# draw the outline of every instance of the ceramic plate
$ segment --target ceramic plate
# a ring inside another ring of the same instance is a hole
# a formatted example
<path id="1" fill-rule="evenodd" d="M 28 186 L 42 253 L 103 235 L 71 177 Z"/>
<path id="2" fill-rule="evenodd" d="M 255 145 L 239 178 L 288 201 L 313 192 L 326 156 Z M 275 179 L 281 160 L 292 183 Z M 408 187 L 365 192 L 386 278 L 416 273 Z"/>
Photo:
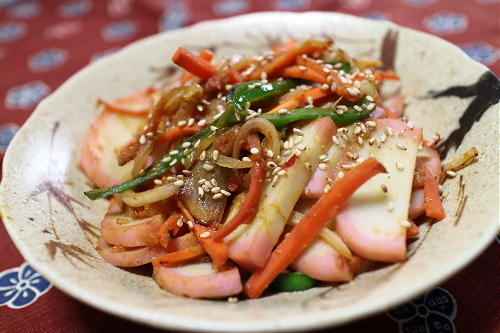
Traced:
<path id="1" fill-rule="evenodd" d="M 153 36 L 136 42 L 116 53 L 94 62 L 76 74 L 41 103 L 13 140 L 4 159 L 4 179 L 1 186 L 1 211 L 4 222 L 14 242 L 28 262 L 60 289 L 79 300 L 102 310 L 125 318 L 161 328 L 207 331 L 303 330 L 337 325 L 388 309 L 422 293 L 457 272 L 481 253 L 498 233 L 498 106 L 499 82 L 485 67 L 471 60 L 458 48 L 438 38 L 384 22 L 372 21 L 339 14 L 313 12 L 300 14 L 274 12 L 255 14 L 199 24 L 186 28 Z M 169 69 L 169 59 L 178 46 L 194 49 L 214 47 L 218 56 L 239 53 L 253 54 L 268 48 L 270 39 L 293 36 L 299 39 L 319 35 L 330 36 L 353 55 L 369 55 L 382 59 L 386 67 L 395 70 L 401 76 L 401 92 L 408 98 L 407 114 L 416 126 L 423 127 L 429 139 L 438 132 L 444 139 L 440 147 L 449 160 L 473 146 L 480 151 L 478 161 L 444 184 L 446 219 L 431 226 L 422 225 L 419 239 L 411 245 L 407 261 L 359 276 L 349 283 L 294 293 L 283 293 L 260 299 L 234 303 L 179 298 L 161 290 L 150 277 L 112 266 L 104 262 L 95 251 L 98 227 L 107 206 L 106 200 L 91 202 L 83 194 L 91 185 L 76 166 L 80 144 L 93 119 L 99 114 L 94 105 L 98 97 L 110 100 L 147 86 L 159 80 L 158 68 Z"/>

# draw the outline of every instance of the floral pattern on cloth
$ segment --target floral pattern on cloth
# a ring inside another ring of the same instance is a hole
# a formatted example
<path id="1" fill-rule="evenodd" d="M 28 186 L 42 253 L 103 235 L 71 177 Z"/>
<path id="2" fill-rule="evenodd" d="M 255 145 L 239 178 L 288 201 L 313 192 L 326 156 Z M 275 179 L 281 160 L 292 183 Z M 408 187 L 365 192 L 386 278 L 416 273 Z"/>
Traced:
<path id="1" fill-rule="evenodd" d="M 411 333 L 415 332 L 422 333 L 452 333 L 456 332 L 453 320 L 456 314 L 457 308 L 456 302 L 453 296 L 446 290 L 442 288 L 437 288 L 415 299 L 392 310 L 386 313 L 390 318 L 399 323 L 399 332 L 406 333 Z"/>
<path id="2" fill-rule="evenodd" d="M 0 128 L 0 154 L 5 153 L 6 150 L 8 146 L 15 134 L 19 128 L 20 127 L 16 124 L 12 123 L 6 123 L 8 124 L 1 125 Z"/>
<path id="3" fill-rule="evenodd" d="M 26 307 L 32 304 L 41 296 L 49 291 L 52 285 L 29 265 L 30 264 L 24 263 L 20 266 L 6 270 L 0 273 L 0 306 L 7 306 L 13 309 L 18 309 Z"/>

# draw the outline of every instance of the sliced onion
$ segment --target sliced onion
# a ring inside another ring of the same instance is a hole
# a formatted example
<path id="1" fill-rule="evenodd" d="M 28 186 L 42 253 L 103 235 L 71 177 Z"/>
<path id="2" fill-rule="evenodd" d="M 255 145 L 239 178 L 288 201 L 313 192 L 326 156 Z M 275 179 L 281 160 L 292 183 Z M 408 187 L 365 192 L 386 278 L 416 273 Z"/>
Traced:
<path id="1" fill-rule="evenodd" d="M 132 190 L 129 190 L 122 193 L 122 201 L 126 204 L 131 207 L 138 207 L 153 203 L 170 197 L 178 192 L 179 188 L 172 183 L 168 183 L 146 191 L 136 193 Z"/>
<path id="2" fill-rule="evenodd" d="M 239 169 L 250 168 L 254 166 L 254 163 L 250 161 L 244 161 L 230 157 L 222 155 L 221 155 L 213 162 L 216 164 L 223 167 L 233 169 Z"/>
<path id="3" fill-rule="evenodd" d="M 141 146 L 134 160 L 134 164 L 133 168 L 131 172 L 131 178 L 134 178 L 138 176 L 140 172 L 145 166 L 147 162 L 148 157 L 150 156 L 153 150 L 153 141 L 149 141 L 142 145 Z"/>
<path id="4" fill-rule="evenodd" d="M 264 134 L 266 138 L 266 142 L 270 150 L 272 150 L 274 156 L 278 156 L 280 152 L 279 134 L 273 124 L 267 120 L 260 118 L 253 118 L 245 123 L 240 129 L 236 136 L 234 145 L 233 150 L 233 158 L 239 159 L 241 147 L 243 143 L 247 138 L 249 134 L 257 132 Z"/>

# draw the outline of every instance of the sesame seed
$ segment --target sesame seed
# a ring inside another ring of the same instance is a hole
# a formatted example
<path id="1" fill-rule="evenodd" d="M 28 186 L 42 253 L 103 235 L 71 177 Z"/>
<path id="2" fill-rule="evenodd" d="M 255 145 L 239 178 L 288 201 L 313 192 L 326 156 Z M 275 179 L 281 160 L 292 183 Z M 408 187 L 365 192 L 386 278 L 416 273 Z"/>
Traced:
<path id="1" fill-rule="evenodd" d="M 276 175 L 282 168 L 281 167 L 277 167 L 272 171 L 272 175 Z"/>
<path id="2" fill-rule="evenodd" d="M 325 154 L 321 154 L 319 157 L 320 160 L 326 160 L 328 156 Z"/>
<path id="3" fill-rule="evenodd" d="M 344 177 L 345 173 L 344 175 L 344 172 L 340 171 L 339 173 L 338 171 L 337 177 L 340 178 Z"/>
<path id="4" fill-rule="evenodd" d="M 414 126 L 413 122 L 410 121 L 408 122 L 407 123 L 408 128 L 413 129 L 414 127 Z"/>
<path id="5" fill-rule="evenodd" d="M 178 122 L 178 126 L 180 126 L 181 127 L 186 125 L 188 123 L 184 120 L 182 120 Z"/>
<path id="6" fill-rule="evenodd" d="M 396 161 L 396 166 L 397 170 L 401 171 L 404 170 L 404 166 L 398 161 Z"/>
<path id="7" fill-rule="evenodd" d="M 354 133 L 355 134 L 357 135 L 361 133 L 361 127 L 357 126 L 355 126 Z"/>
<path id="8" fill-rule="evenodd" d="M 277 173 L 278 176 L 282 176 L 286 174 L 286 170 L 281 170 L 278 172 Z"/>
<path id="9" fill-rule="evenodd" d="M 297 128 L 293 128 L 292 132 L 293 130 L 293 134 L 294 133 L 298 135 L 302 135 L 304 134 L 302 130 Z"/>
<path id="10" fill-rule="evenodd" d="M 272 168 L 276 168 L 277 166 L 275 162 L 270 161 L 268 162 L 267 163 L 267 167 Z"/>
<path id="11" fill-rule="evenodd" d="M 155 179 L 154 182 L 155 184 L 160 185 L 162 184 L 162 181 L 159 179 Z"/>
<path id="12" fill-rule="evenodd" d="M 373 145 L 374 141 L 375 143 L 375 138 L 370 138 L 368 141 L 369 145 Z"/>
<path id="13" fill-rule="evenodd" d="M 168 156 L 164 158 L 163 157 L 162 162 L 166 163 L 171 161 L 172 158 L 169 156 Z"/>
<path id="14" fill-rule="evenodd" d="M 311 168 L 311 163 L 309 162 L 305 162 L 304 165 L 306 168 L 310 170 Z"/>
<path id="15" fill-rule="evenodd" d="M 375 101 L 373 100 L 375 99 L 371 96 L 368 95 L 364 98 L 367 98 L 365 99 L 371 102 Z"/>
<path id="16" fill-rule="evenodd" d="M 328 82 L 332 82 L 333 80 L 333 76 L 329 75 L 328 77 L 327 75 L 326 81 Z"/>
<path id="17" fill-rule="evenodd" d="M 251 159 L 250 158 L 245 156 L 245 157 L 242 158 L 242 161 L 247 162 L 251 162 Z"/>
<path id="18" fill-rule="evenodd" d="M 327 167 L 325 163 L 320 163 L 318 166 L 319 169 L 321 170 L 325 170 Z"/>
<path id="19" fill-rule="evenodd" d="M 226 84 L 228 85 L 225 85 L 225 89 L 227 90 L 231 90 L 233 87 L 234 86 L 230 84 Z"/>
<path id="20" fill-rule="evenodd" d="M 299 70 L 304 71 L 308 70 L 307 69 L 307 67 L 300 65 L 298 66 Z"/>
<path id="21" fill-rule="evenodd" d="M 326 177 L 326 180 L 328 184 L 333 184 L 334 182 L 334 180 L 332 178 L 328 177 Z"/>
<path id="22" fill-rule="evenodd" d="M 367 129 L 365 125 L 362 123 L 360 124 L 361 130 L 363 133 L 367 133 Z"/>
<path id="23" fill-rule="evenodd" d="M 392 137 L 393 135 L 394 137 L 394 132 L 391 128 L 387 127 L 385 127 L 384 130 L 387 135 Z"/>
<path id="24" fill-rule="evenodd" d="M 272 150 L 268 149 L 266 150 L 266 154 L 269 158 L 273 158 L 274 154 Z"/>
<path id="25" fill-rule="evenodd" d="M 171 155 L 175 155 L 179 153 L 179 150 L 172 150 L 172 152 L 171 150 L 169 154 Z"/>
<path id="26" fill-rule="evenodd" d="M 447 170 L 449 171 L 446 171 L 447 176 L 452 177 L 450 178 L 454 178 L 457 174 L 457 173 L 451 170 Z"/>
<path id="27" fill-rule="evenodd" d="M 215 194 L 215 193 L 219 193 L 221 190 L 222 189 L 218 186 L 216 186 L 212 188 L 211 191 L 211 192 Z"/>
<path id="28" fill-rule="evenodd" d="M 187 222 L 189 229 L 193 229 L 194 225 L 193 221 L 189 221 L 191 220 L 187 221 Z"/>
<path id="29" fill-rule="evenodd" d="M 197 185 L 201 185 L 204 184 L 206 180 L 203 178 L 201 179 L 199 179 L 197 183 L 199 184 Z"/>
<path id="30" fill-rule="evenodd" d="M 183 148 L 187 148 L 191 146 L 191 142 L 187 141 L 187 142 L 182 143 L 181 147 Z"/>
<path id="31" fill-rule="evenodd" d="M 203 232 L 199 234 L 199 238 L 203 239 L 211 237 L 211 233 L 208 231 L 204 231 L 206 232 Z"/>
<path id="32" fill-rule="evenodd" d="M 283 148 L 285 149 L 289 149 L 289 145 L 288 141 L 287 141 L 283 143 Z"/>
<path id="33" fill-rule="evenodd" d="M 188 126 L 192 126 L 195 122 L 195 119 L 191 118 L 190 118 L 187 123 Z"/>
<path id="34" fill-rule="evenodd" d="M 312 96 L 308 96 L 307 98 L 307 102 L 309 105 L 313 105 L 313 97 Z"/>
<path id="35" fill-rule="evenodd" d="M 411 223 L 409 221 L 405 220 L 401 220 L 400 222 L 400 226 L 405 228 L 409 228 L 411 225 Z"/>
<path id="36" fill-rule="evenodd" d="M 195 142 L 194 147 L 195 148 L 197 148 L 201 142 L 201 139 L 199 139 Z"/>
<path id="37" fill-rule="evenodd" d="M 214 166 L 210 164 L 206 163 L 203 165 L 203 169 L 207 171 L 212 171 L 214 168 Z"/>
<path id="38" fill-rule="evenodd" d="M 332 135 L 332 140 L 334 143 L 334 144 L 338 145 L 339 143 L 339 141 L 336 135 L 334 135 L 333 137 Z"/>
<path id="39" fill-rule="evenodd" d="M 169 166 L 171 166 L 171 167 L 177 164 L 177 160 L 172 160 L 174 161 L 170 162 Z"/>
<path id="40" fill-rule="evenodd" d="M 139 140 L 139 142 L 141 145 L 146 143 L 146 137 L 143 135 L 142 134 Z"/>
<path id="41" fill-rule="evenodd" d="M 179 218 L 176 222 L 176 224 L 178 227 L 182 227 L 184 223 L 182 219 L 183 218 Z"/>
<path id="42" fill-rule="evenodd" d="M 152 132 L 148 132 L 147 134 L 146 132 L 146 137 L 150 138 L 153 137 L 154 134 Z"/>
<path id="43" fill-rule="evenodd" d="M 307 150 L 306 149 L 305 145 L 301 144 L 298 144 L 296 148 L 301 151 Z"/>
<path id="44" fill-rule="evenodd" d="M 211 131 L 217 131 L 218 128 L 215 126 L 211 125 L 210 128 Z"/>
<path id="45" fill-rule="evenodd" d="M 199 112 L 202 112 L 203 110 L 203 106 L 201 105 L 197 105 L 197 107 L 196 107 Z"/>
<path id="46" fill-rule="evenodd" d="M 388 202 L 386 209 L 390 212 L 392 212 L 394 209 L 394 204 L 392 202 Z"/>
<path id="47" fill-rule="evenodd" d="M 361 137 L 357 137 L 357 141 L 359 145 L 362 145 L 364 141 Z"/>
<path id="48" fill-rule="evenodd" d="M 274 186 L 278 180 L 279 176 L 278 175 L 274 175 L 272 180 L 271 182 L 271 186 Z"/>
<path id="49" fill-rule="evenodd" d="M 212 198 L 215 200 L 217 200 L 223 197 L 223 194 L 221 193 L 218 193 L 214 194 Z"/>
<path id="50" fill-rule="evenodd" d="M 238 302 L 238 298 L 236 297 L 229 297 L 227 300 L 227 302 L 232 303 L 236 303 Z"/>
<path id="51" fill-rule="evenodd" d="M 321 86 L 321 90 L 327 90 L 331 87 L 327 84 L 324 84 Z"/>
<path id="52" fill-rule="evenodd" d="M 331 71 L 328 67 L 323 67 L 323 72 L 328 73 L 332 72 Z"/>
<path id="53" fill-rule="evenodd" d="M 372 127 L 376 127 L 376 125 L 377 125 L 375 121 L 367 121 L 365 122 L 366 126 Z"/>
<path id="54" fill-rule="evenodd" d="M 288 112 L 288 110 L 286 109 L 280 109 L 278 112 L 278 114 L 287 114 Z"/>
<path id="55" fill-rule="evenodd" d="M 203 120 L 198 121 L 197 125 L 199 126 L 203 126 L 206 125 L 206 121 L 207 123 L 206 119 L 201 119 Z"/>
<path id="56" fill-rule="evenodd" d="M 359 112 L 363 111 L 361 107 L 358 105 L 354 105 L 353 107 L 355 110 Z"/>
<path id="57" fill-rule="evenodd" d="M 382 143 L 386 142 L 387 138 L 387 135 L 384 133 L 380 138 L 380 142 Z"/>
<path id="58" fill-rule="evenodd" d="M 219 151 L 217 150 L 213 150 L 212 155 L 213 160 L 217 161 L 216 160 L 218 159 L 219 155 Z"/>
<path id="59" fill-rule="evenodd" d="M 172 182 L 176 180 L 176 178 L 171 176 L 168 176 L 167 179 L 167 181 Z"/>
<path id="60" fill-rule="evenodd" d="M 376 105 L 377 104 L 371 103 L 369 103 L 366 107 L 367 110 L 372 111 L 375 109 Z"/>
<path id="61" fill-rule="evenodd" d="M 341 165 L 341 168 L 344 169 L 348 170 L 353 168 L 353 165 L 351 164 L 345 164 Z"/>
<path id="62" fill-rule="evenodd" d="M 209 193 L 210 192 L 210 188 L 205 184 L 204 184 L 201 186 L 203 190 L 205 193 Z"/>
<path id="63" fill-rule="evenodd" d="M 214 186 L 218 186 L 217 180 L 214 178 L 213 177 L 210 181 L 210 185 Z"/>
<path id="64" fill-rule="evenodd" d="M 254 147 L 255 148 L 251 148 L 250 151 L 251 154 L 255 155 L 259 153 L 259 149 Z"/>
<path id="65" fill-rule="evenodd" d="M 198 195 L 199 197 L 203 197 L 204 195 L 204 191 L 202 187 L 198 187 Z"/>
<path id="66" fill-rule="evenodd" d="M 182 173 L 186 175 L 190 175 L 192 172 L 189 170 L 185 169 L 181 171 L 183 172 Z"/>
<path id="67" fill-rule="evenodd" d="M 202 151 L 202 152 L 199 157 L 199 159 L 203 161 L 204 159 L 205 161 L 206 155 L 206 151 Z"/>
<path id="68" fill-rule="evenodd" d="M 350 88 L 346 88 L 346 91 L 350 94 L 348 95 L 355 96 L 356 96 L 360 94 L 360 90 L 358 88 L 354 87 L 348 87 Z"/>
<path id="69" fill-rule="evenodd" d="M 221 193 L 226 196 L 230 196 L 231 194 L 229 191 L 221 189 L 220 193 Z"/>
<path id="70" fill-rule="evenodd" d="M 175 186 L 182 187 L 184 185 L 184 181 L 182 180 L 176 180 L 174 183 Z"/>
<path id="71" fill-rule="evenodd" d="M 396 147 L 402 150 L 407 150 L 406 146 L 403 145 L 399 143 L 398 144 L 397 142 Z"/>

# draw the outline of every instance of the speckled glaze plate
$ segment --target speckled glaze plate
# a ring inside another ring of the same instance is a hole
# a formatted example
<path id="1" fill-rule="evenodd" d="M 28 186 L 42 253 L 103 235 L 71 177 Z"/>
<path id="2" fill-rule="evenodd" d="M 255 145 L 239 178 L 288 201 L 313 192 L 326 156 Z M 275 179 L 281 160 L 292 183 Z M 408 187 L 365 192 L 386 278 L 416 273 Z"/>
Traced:
<path id="1" fill-rule="evenodd" d="M 4 160 L 0 207 L 3 220 L 14 242 L 29 263 L 64 292 L 92 306 L 127 319 L 162 328 L 202 331 L 277 331 L 304 330 L 337 325 L 386 310 L 419 294 L 448 278 L 469 263 L 485 249 L 498 232 L 498 103 L 500 87 L 497 78 L 482 65 L 471 60 L 456 47 L 440 39 L 385 22 L 378 22 L 332 13 L 310 13 L 298 14 L 274 12 L 254 14 L 198 24 L 191 27 L 153 36 L 134 43 L 118 52 L 95 62 L 80 71 L 42 102 L 11 143 Z M 409 102 L 406 113 L 416 125 L 424 128 L 428 139 L 438 132 L 445 138 L 440 147 L 448 160 L 474 146 L 481 152 L 477 162 L 460 172 L 460 176 L 446 182 L 444 188 L 447 218 L 438 224 L 421 226 L 419 239 L 411 245 L 407 261 L 361 275 L 349 283 L 294 293 L 284 293 L 260 299 L 234 303 L 179 298 L 161 290 L 150 277 L 114 267 L 104 262 L 95 251 L 98 227 L 107 206 L 106 200 L 91 202 L 82 193 L 89 188 L 89 182 L 76 166 L 80 144 L 93 119 L 99 114 L 94 105 L 98 97 L 110 100 L 154 83 L 159 74 L 151 69 L 169 65 L 169 59 L 179 45 L 189 48 L 215 47 L 218 56 L 239 53 L 252 54 L 267 49 L 270 39 L 282 36 L 302 37 L 329 35 L 342 47 L 354 55 L 370 55 L 382 59 L 387 68 L 393 68 L 401 77 L 401 91 Z"/>

